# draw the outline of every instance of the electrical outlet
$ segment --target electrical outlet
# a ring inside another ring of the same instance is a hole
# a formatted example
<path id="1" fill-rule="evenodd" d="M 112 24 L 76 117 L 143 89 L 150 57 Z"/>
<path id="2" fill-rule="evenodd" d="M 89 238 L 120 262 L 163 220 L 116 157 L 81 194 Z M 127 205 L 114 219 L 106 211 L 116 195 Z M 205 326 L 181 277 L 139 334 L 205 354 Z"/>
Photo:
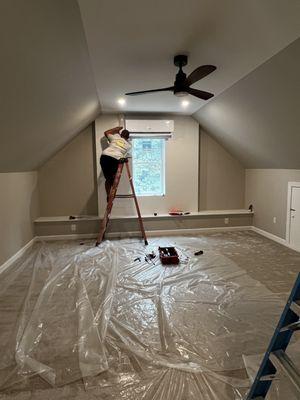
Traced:
<path id="1" fill-rule="evenodd" d="M 277 222 L 277 217 L 273 217 L 273 223 L 276 224 Z"/>
<path id="2" fill-rule="evenodd" d="M 224 222 L 225 224 L 229 224 L 229 218 L 224 218 Z"/>
<path id="3" fill-rule="evenodd" d="M 71 231 L 74 232 L 78 229 L 77 228 L 76 224 L 71 224 Z"/>

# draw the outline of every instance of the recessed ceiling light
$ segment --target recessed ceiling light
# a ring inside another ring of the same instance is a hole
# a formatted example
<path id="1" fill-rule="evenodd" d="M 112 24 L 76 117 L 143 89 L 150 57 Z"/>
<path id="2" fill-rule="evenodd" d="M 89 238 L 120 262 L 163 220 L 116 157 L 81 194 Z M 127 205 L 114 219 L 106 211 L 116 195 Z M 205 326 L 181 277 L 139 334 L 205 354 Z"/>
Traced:
<path id="1" fill-rule="evenodd" d="M 117 101 L 119 105 L 123 106 L 123 104 L 124 106 L 126 102 L 124 98 L 119 98 L 121 99 L 117 99 L 119 100 Z"/>
<path id="2" fill-rule="evenodd" d="M 181 103 L 181 104 L 183 107 L 187 107 L 189 105 L 189 101 L 187 100 L 183 100 Z"/>

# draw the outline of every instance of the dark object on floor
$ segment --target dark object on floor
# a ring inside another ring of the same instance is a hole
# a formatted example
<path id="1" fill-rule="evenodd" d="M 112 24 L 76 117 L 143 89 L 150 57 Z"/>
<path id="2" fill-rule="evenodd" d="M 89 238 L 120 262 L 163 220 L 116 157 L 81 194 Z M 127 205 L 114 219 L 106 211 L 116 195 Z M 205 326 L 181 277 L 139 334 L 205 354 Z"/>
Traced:
<path id="1" fill-rule="evenodd" d="M 204 254 L 203 253 L 203 251 L 201 250 L 198 251 L 193 254 L 196 256 Z"/>
<path id="2" fill-rule="evenodd" d="M 250 204 L 248 209 L 249 209 L 250 212 L 253 212 L 253 206 L 254 205 Z"/>
<path id="3" fill-rule="evenodd" d="M 135 263 L 137 261 L 141 262 L 141 257 L 138 257 L 133 260 Z"/>
<path id="4" fill-rule="evenodd" d="M 69 220 L 74 220 L 77 218 L 75 216 L 71 215 L 69 216 Z"/>
<path id="5" fill-rule="evenodd" d="M 157 216 L 157 213 L 155 211 L 154 216 Z"/>
<path id="6" fill-rule="evenodd" d="M 150 253 L 146 254 L 145 258 L 145 262 L 150 263 L 150 262 L 155 265 L 155 262 L 152 260 L 156 258 L 156 255 L 153 250 L 152 253 Z"/>
<path id="7" fill-rule="evenodd" d="M 146 257 L 144 258 L 148 258 L 146 259 L 151 260 L 155 258 L 156 256 L 156 255 L 152 250 L 152 253 L 150 253 L 146 254 Z"/>
<path id="8" fill-rule="evenodd" d="M 80 242 L 80 245 L 84 245 L 84 242 Z"/>
<path id="9" fill-rule="evenodd" d="M 160 259 L 163 265 L 175 265 L 179 264 L 179 257 L 175 247 L 158 247 Z"/>

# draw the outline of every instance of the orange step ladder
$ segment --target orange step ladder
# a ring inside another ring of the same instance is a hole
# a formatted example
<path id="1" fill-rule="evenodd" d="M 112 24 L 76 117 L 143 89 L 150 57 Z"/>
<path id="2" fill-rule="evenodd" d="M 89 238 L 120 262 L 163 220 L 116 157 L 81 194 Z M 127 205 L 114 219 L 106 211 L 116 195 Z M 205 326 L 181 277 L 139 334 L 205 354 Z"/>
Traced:
<path id="1" fill-rule="evenodd" d="M 129 167 L 127 158 L 123 159 L 120 159 L 116 175 L 115 176 L 113 185 L 110 192 L 106 209 L 103 219 L 101 223 L 100 230 L 99 234 L 97 238 L 96 245 L 97 246 L 103 241 L 105 234 L 109 221 L 113 205 L 114 199 L 117 198 L 133 198 L 134 200 L 139 222 L 141 232 L 145 245 L 148 245 L 148 243 L 140 211 L 138 203 L 136 196 L 132 178 Z M 126 168 L 127 174 L 129 182 L 131 188 L 132 194 L 117 195 L 117 191 L 118 187 L 121 177 L 123 170 L 125 164 Z"/>

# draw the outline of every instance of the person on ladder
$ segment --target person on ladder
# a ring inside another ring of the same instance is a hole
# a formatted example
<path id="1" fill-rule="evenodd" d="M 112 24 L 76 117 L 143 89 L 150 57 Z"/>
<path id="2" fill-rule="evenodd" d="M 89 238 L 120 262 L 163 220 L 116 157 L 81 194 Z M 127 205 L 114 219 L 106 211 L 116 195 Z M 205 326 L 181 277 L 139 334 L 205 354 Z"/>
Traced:
<path id="1" fill-rule="evenodd" d="M 126 158 L 131 148 L 131 145 L 128 141 L 130 134 L 130 132 L 122 127 L 119 126 L 108 130 L 104 132 L 104 134 L 108 140 L 109 144 L 107 148 L 102 152 L 100 159 L 100 163 L 105 179 L 105 187 L 108 201 L 110 193 L 118 167 L 120 160 Z"/>
<path id="2" fill-rule="evenodd" d="M 105 132 L 105 135 L 109 142 L 109 146 L 103 151 L 100 159 L 100 163 L 106 180 L 105 185 L 107 197 L 107 206 L 103 217 L 101 221 L 100 230 L 96 243 L 96 247 L 103 241 L 109 221 L 111 212 L 113 207 L 114 198 L 131 198 L 134 200 L 141 232 L 145 245 L 148 245 L 147 238 L 140 211 L 128 162 L 128 153 L 132 146 L 128 142 L 129 136 L 130 134 L 128 130 L 122 130 L 122 127 L 115 127 Z M 118 187 L 124 166 L 127 173 L 128 180 L 131 190 L 131 194 L 117 194 Z"/>

